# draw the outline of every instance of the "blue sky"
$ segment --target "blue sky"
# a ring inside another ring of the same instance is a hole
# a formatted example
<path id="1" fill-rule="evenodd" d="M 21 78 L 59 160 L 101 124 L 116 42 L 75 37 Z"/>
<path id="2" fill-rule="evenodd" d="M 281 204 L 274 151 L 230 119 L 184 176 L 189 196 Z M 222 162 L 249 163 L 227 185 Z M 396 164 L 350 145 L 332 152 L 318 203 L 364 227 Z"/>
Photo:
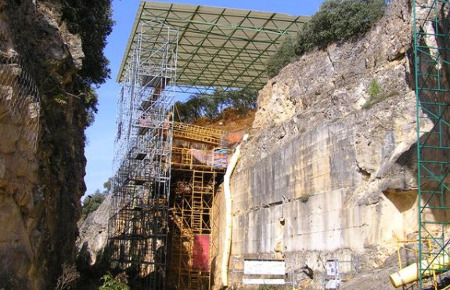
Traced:
<path id="1" fill-rule="evenodd" d="M 115 82 L 120 66 L 123 55 L 139 4 L 142 1 L 136 0 L 113 0 L 113 18 L 116 22 L 112 32 L 108 39 L 108 44 L 105 50 L 105 54 L 110 61 L 111 75 L 111 79 L 109 80 L 97 90 L 99 97 L 98 113 L 95 120 L 94 124 L 88 128 L 86 133 L 88 141 L 86 149 L 87 166 L 85 180 L 87 188 L 86 194 L 92 194 L 96 189 L 103 190 L 103 184 L 109 177 L 113 176 L 112 167 L 112 163 L 114 152 L 114 147 L 116 111 L 117 96 L 119 91 L 119 85 Z M 295 15 L 310 15 L 316 12 L 323 0 L 277 0 L 188 0 L 166 1 L 162 0 L 161 2 L 168 2 L 233 8 L 284 13 Z"/>

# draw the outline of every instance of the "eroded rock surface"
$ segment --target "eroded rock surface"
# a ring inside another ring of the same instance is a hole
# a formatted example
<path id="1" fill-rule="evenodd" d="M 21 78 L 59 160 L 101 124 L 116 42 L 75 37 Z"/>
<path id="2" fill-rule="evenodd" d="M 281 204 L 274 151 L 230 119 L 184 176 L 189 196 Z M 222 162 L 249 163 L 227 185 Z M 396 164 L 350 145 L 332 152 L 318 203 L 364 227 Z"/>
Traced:
<path id="1" fill-rule="evenodd" d="M 83 102 L 69 104 L 66 93 L 72 92 L 72 77 L 81 67 L 83 56 L 80 37 L 70 33 L 62 20 L 61 7 L 58 1 L 0 1 L 0 197 L 0 289 L 53 289 L 60 274 L 62 263 L 72 264 L 75 257 L 76 222 L 79 218 L 80 206 L 79 200 L 86 189 L 83 180 L 85 164 L 84 150 L 86 114 Z"/>

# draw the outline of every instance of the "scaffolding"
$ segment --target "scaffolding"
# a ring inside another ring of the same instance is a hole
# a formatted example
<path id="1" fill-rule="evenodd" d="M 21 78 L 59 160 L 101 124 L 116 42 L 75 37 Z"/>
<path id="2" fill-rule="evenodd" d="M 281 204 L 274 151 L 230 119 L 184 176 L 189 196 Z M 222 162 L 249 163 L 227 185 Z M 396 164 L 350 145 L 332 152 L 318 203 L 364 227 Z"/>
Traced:
<path id="1" fill-rule="evenodd" d="M 131 45 L 132 61 L 128 63 L 119 98 L 118 107 L 116 146 L 114 165 L 116 172 L 113 184 L 113 206 L 110 216 L 108 227 L 109 252 L 112 266 L 126 271 L 132 280 L 147 289 L 165 289 L 169 198 L 170 193 L 173 122 L 173 82 L 176 78 L 176 70 L 178 31 L 155 21 L 142 21 L 139 27 L 140 32 Z M 151 49 L 147 47 L 148 42 L 153 45 Z"/>
<path id="2" fill-rule="evenodd" d="M 211 230 L 212 208 L 215 193 L 216 181 L 216 172 L 203 171 L 191 170 L 184 176 L 189 178 L 189 192 L 177 191 L 173 194 L 173 201 L 171 209 L 171 230 L 170 265 L 169 272 L 171 287 L 177 289 L 209 289 L 210 285 L 210 276 L 211 262 L 210 258 L 211 242 Z"/>
<path id="3" fill-rule="evenodd" d="M 173 184 L 170 206 L 170 231 L 168 279 L 168 286 L 172 289 L 210 289 L 213 282 L 211 278 L 211 253 L 215 247 L 212 235 L 213 205 L 215 197 L 218 191 L 218 187 L 227 167 L 229 150 L 215 147 L 211 144 L 211 140 L 221 140 L 226 133 L 222 131 L 193 125 L 178 124 L 178 128 L 182 128 L 182 132 L 187 132 L 188 134 L 174 133 L 174 139 L 182 140 L 183 147 L 172 147 L 172 158 Z M 208 148 L 198 149 L 193 147 L 204 147 Z"/>
<path id="4" fill-rule="evenodd" d="M 294 34 L 309 18 L 274 13 L 180 4 L 151 2 L 145 1 L 140 4 L 117 79 L 123 85 L 119 97 L 117 127 L 113 208 L 109 222 L 109 238 L 112 261 L 121 269 L 130 269 L 147 281 L 145 289 L 211 289 L 211 251 L 216 248 L 212 234 L 213 203 L 227 166 L 229 145 L 239 141 L 244 132 L 233 132 L 228 134 L 221 130 L 173 122 L 172 101 L 170 92 L 209 91 L 214 88 L 231 89 L 241 88 L 260 89 L 266 84 L 265 63 L 276 51 L 288 34 Z M 173 138 L 177 143 L 173 147 Z"/>
<path id="5" fill-rule="evenodd" d="M 204 171 L 222 171 L 227 168 L 228 156 L 229 151 L 226 149 L 219 149 L 203 150 L 191 148 L 173 147 L 172 152 L 172 169 L 184 169 L 193 170 L 194 168 L 198 170 L 200 169 Z"/>
<path id="6" fill-rule="evenodd" d="M 450 204 L 449 200 L 450 182 L 450 108 L 450 26 L 448 21 L 449 17 L 450 4 L 449 0 L 439 0 L 421 1 L 417 0 L 413 2 L 414 16 L 415 87 L 416 91 L 417 119 L 418 190 L 419 234 L 419 265 L 419 282 L 421 290 L 427 277 L 450 270 Z"/>
<path id="7" fill-rule="evenodd" d="M 411 265 L 418 268 L 419 252 L 419 239 L 414 234 L 412 239 L 402 240 L 397 240 L 397 253 L 398 265 L 400 270 L 399 272 Z M 438 281 L 436 274 L 436 272 L 433 272 L 430 278 L 433 278 L 427 281 L 423 281 L 420 289 L 433 289 L 431 288 L 437 289 Z M 419 288 L 419 282 L 416 278 L 411 284 L 402 286 L 402 290 L 409 289 L 414 289 Z M 421 244 L 427 247 L 432 247 L 432 241 L 429 239 L 422 239 Z"/>

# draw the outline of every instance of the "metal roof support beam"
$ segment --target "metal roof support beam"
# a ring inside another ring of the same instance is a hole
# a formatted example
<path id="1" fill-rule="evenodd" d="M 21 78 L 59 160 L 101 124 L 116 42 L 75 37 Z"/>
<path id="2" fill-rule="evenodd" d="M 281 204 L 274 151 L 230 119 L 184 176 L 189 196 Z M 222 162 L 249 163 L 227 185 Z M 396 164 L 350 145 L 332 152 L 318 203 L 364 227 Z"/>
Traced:
<path id="1" fill-rule="evenodd" d="M 295 35 L 299 29 L 309 18 L 294 16 L 284 14 L 202 6 L 153 2 L 141 2 L 117 80 L 121 82 L 126 82 L 126 68 L 132 60 L 132 52 L 138 41 L 139 27 L 140 23 L 150 22 L 157 22 L 174 28 L 180 31 L 177 65 L 178 69 L 176 82 L 181 91 L 186 91 L 186 87 L 198 88 L 199 91 L 212 88 L 238 88 L 261 89 L 267 81 L 265 74 L 265 63 L 276 51 L 287 35 Z M 143 31 L 142 46 L 142 56 L 144 60 L 158 45 L 158 31 L 149 30 Z"/>

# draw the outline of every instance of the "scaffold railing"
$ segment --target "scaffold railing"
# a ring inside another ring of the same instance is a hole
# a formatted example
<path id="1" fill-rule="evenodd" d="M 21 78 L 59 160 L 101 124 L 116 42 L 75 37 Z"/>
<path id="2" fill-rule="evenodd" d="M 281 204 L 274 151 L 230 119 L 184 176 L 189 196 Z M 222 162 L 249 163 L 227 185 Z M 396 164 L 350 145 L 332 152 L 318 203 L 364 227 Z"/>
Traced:
<path id="1" fill-rule="evenodd" d="M 225 133 L 225 131 L 213 128 L 189 124 L 178 122 L 174 122 L 174 129 L 173 136 L 175 139 L 188 140 L 186 141 L 197 142 L 218 146 L 220 145 L 223 137 Z"/>
<path id="2" fill-rule="evenodd" d="M 177 169 L 200 170 L 213 171 L 222 172 L 226 170 L 228 163 L 228 158 L 229 150 L 225 149 L 214 149 L 202 150 L 198 149 L 177 147 L 172 147 L 172 167 Z"/>
<path id="3" fill-rule="evenodd" d="M 422 290 L 425 278 L 450 270 L 450 144 L 450 27 L 449 22 L 450 0 L 434 0 L 426 1 L 416 0 L 413 2 L 414 16 L 415 85 L 417 112 L 417 139 L 418 180 L 419 260 L 419 283 Z"/>

